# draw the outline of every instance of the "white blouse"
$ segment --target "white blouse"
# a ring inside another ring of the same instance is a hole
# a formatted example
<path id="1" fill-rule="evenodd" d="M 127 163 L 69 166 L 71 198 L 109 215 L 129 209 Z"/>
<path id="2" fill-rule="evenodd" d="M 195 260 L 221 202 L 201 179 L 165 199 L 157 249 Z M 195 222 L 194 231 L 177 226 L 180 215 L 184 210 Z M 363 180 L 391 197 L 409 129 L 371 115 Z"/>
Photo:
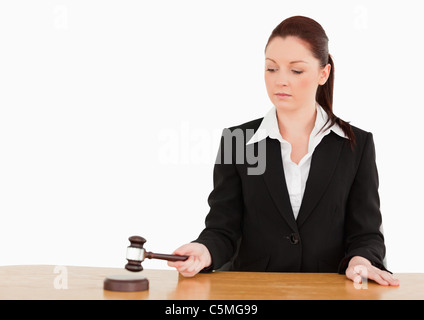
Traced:
<path id="1" fill-rule="evenodd" d="M 291 160 L 291 153 L 292 147 L 290 143 L 282 138 L 279 129 L 275 106 L 271 108 L 264 118 L 258 129 L 246 145 L 257 142 L 269 137 L 280 141 L 283 166 L 287 187 L 295 219 L 297 219 L 301 204 L 310 168 L 312 156 L 315 149 L 324 137 L 332 131 L 344 138 L 348 138 L 340 127 L 336 124 L 316 134 L 324 125 L 329 117 L 320 105 L 316 103 L 317 110 L 315 124 L 309 139 L 308 152 L 297 164 Z"/>

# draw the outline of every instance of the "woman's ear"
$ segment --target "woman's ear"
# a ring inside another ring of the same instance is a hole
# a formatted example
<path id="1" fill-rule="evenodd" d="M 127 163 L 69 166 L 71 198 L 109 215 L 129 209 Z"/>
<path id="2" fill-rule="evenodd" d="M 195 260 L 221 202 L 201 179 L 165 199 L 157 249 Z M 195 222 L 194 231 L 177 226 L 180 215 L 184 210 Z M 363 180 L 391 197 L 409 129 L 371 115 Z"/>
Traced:
<path id="1" fill-rule="evenodd" d="M 323 68 L 322 68 L 320 72 L 319 85 L 324 85 L 329 77 L 331 69 L 331 65 L 329 64 L 328 64 Z"/>

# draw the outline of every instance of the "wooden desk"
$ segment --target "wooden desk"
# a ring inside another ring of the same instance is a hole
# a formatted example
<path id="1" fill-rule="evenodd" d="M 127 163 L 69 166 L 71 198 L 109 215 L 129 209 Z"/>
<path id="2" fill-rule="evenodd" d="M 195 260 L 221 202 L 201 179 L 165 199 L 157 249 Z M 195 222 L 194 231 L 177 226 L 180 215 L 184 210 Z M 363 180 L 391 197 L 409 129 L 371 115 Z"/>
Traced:
<path id="1" fill-rule="evenodd" d="M 400 287 L 386 287 L 378 285 L 371 281 L 367 283 L 367 289 L 357 289 L 352 282 L 343 275 L 328 273 L 262 273 L 240 272 L 216 272 L 208 274 L 199 274 L 192 278 L 184 278 L 175 271 L 171 270 L 145 270 L 141 273 L 150 280 L 150 287 L 148 291 L 126 293 L 103 290 L 103 281 L 106 276 L 130 273 L 124 269 L 66 266 L 57 268 L 52 265 L 25 265 L 21 266 L 0 266 L 0 299 L 110 299 L 201 300 L 205 299 L 220 300 L 243 300 L 314 299 L 424 299 L 424 273 L 406 274 L 398 274 L 394 275 L 400 280 Z"/>

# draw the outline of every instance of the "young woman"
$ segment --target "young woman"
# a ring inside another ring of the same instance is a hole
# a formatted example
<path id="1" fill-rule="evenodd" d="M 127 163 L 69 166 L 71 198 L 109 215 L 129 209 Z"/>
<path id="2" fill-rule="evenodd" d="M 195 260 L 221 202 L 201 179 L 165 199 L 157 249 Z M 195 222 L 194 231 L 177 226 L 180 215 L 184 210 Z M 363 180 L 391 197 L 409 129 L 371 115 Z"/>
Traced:
<path id="1" fill-rule="evenodd" d="M 177 248 L 174 253 L 191 256 L 185 262 L 168 262 L 169 266 L 173 266 L 184 276 L 193 276 L 199 272 L 218 269 L 225 265 L 229 270 L 240 271 L 299 272 L 337 272 L 345 274 L 351 281 L 360 282 L 363 275 L 382 285 L 398 285 L 399 281 L 386 270 L 383 262 L 385 255 L 384 237 L 380 229 L 382 222 L 379 205 L 378 176 L 375 160 L 375 149 L 372 134 L 355 127 L 335 116 L 333 110 L 334 65 L 328 50 L 328 38 L 321 25 L 312 19 L 295 15 L 283 21 L 272 32 L 265 48 L 265 82 L 268 95 L 274 107 L 263 117 L 225 130 L 224 133 L 243 133 L 243 148 L 233 143 L 234 138 L 224 139 L 229 134 L 223 134 L 217 160 L 214 169 L 214 188 L 208 199 L 210 211 L 206 218 L 206 227 L 195 241 Z M 240 161 L 240 155 L 258 154 L 258 159 L 265 162 L 264 170 L 258 174 L 252 174 L 250 161 Z"/>

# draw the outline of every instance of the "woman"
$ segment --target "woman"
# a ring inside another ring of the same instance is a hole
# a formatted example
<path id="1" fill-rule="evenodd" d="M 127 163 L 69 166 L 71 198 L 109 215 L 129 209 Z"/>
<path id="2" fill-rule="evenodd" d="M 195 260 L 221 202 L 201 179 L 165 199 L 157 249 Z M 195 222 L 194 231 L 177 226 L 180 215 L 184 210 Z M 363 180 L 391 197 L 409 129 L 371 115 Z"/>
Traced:
<path id="1" fill-rule="evenodd" d="M 274 105 L 265 117 L 224 130 L 216 164 L 214 168 L 214 188 L 208 199 L 210 211 L 206 218 L 206 227 L 196 240 L 175 250 L 175 254 L 191 256 L 185 262 L 168 262 L 184 276 L 193 276 L 199 272 L 218 269 L 225 265 L 229 270 L 242 271 L 298 272 L 342 272 L 352 281 L 360 283 L 363 275 L 382 285 L 399 285 L 398 281 L 384 267 L 385 248 L 383 235 L 380 229 L 382 221 L 379 207 L 378 178 L 372 134 L 355 127 L 335 116 L 332 109 L 334 74 L 334 65 L 328 50 L 328 39 L 321 25 L 308 17 L 296 16 L 282 21 L 272 32 L 265 48 L 265 82 L 268 95 Z M 240 161 L 240 155 L 245 158 L 249 155 L 258 154 L 257 160 L 265 163 L 264 169 L 252 175 L 252 161 Z M 235 132 L 241 133 L 243 140 L 243 149 L 239 144 L 234 145 Z"/>

